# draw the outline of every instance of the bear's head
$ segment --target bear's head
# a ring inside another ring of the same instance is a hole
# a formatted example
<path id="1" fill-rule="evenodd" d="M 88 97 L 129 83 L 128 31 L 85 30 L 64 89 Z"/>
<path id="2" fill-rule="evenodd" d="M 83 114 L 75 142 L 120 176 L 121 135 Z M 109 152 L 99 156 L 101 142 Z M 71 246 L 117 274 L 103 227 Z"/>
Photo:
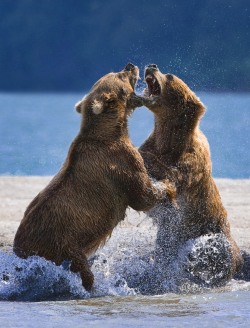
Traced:
<path id="1" fill-rule="evenodd" d="M 149 64 L 145 69 L 145 80 L 147 84 L 147 88 L 145 91 L 145 95 L 147 98 L 146 106 L 153 112 L 157 115 L 177 116 L 182 114 L 189 110 L 196 113 L 199 118 L 204 112 L 205 108 L 202 103 L 192 90 L 179 78 L 175 75 L 162 73 L 158 68 L 156 64 Z"/>
<path id="2" fill-rule="evenodd" d="M 130 63 L 121 71 L 116 73 L 110 73 L 104 76 L 96 82 L 88 94 L 80 101 L 76 105 L 76 111 L 83 115 L 82 128 L 86 129 L 91 128 L 93 134 L 98 129 L 100 133 L 108 135 L 108 134 L 123 133 L 127 128 L 127 118 L 134 108 L 142 105 L 140 98 L 134 94 L 134 89 L 139 76 L 139 68 Z"/>

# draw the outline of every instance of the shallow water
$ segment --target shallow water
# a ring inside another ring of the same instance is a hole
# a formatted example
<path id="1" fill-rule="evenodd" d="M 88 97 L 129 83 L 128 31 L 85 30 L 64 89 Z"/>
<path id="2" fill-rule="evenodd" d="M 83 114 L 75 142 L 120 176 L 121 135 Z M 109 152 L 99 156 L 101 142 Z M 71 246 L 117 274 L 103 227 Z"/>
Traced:
<path id="1" fill-rule="evenodd" d="M 141 215 L 137 220 L 138 224 L 133 226 L 127 221 L 122 226 L 115 229 L 113 236 L 92 261 L 92 268 L 95 278 L 95 286 L 93 292 L 89 293 L 82 288 L 80 277 L 68 271 L 66 266 L 56 266 L 50 262 L 38 257 L 32 257 L 25 260 L 20 259 L 13 254 L 11 249 L 0 250 L 0 327 L 7 327 L 110 327 L 196 327 L 202 323 L 202 327 L 233 327 L 240 326 L 247 327 L 250 321 L 250 282 L 232 280 L 224 287 L 212 289 L 199 287 L 191 284 L 185 286 L 185 293 L 179 294 L 171 292 L 171 288 L 165 293 L 161 295 L 141 295 L 137 289 L 129 288 L 125 278 L 127 273 L 132 274 L 139 274 L 149 267 L 151 263 L 144 259 L 153 251 L 156 231 L 151 221 Z"/>
<path id="2" fill-rule="evenodd" d="M 171 294 L 147 297 L 137 296 L 122 297 L 118 296 L 109 296 L 84 300 L 63 301 L 59 302 L 22 303 L 0 302 L 0 317 L 1 327 L 76 327 L 175 327 L 195 327 L 199 326 L 206 327 L 248 327 L 250 320 L 250 296 L 249 286 L 244 290 L 238 290 L 230 292 L 216 292 L 197 295 L 188 295 L 180 296 Z"/>
<path id="3" fill-rule="evenodd" d="M 150 327 L 154 326 L 159 327 L 195 327 L 202 324 L 202 327 L 248 327 L 250 320 L 250 283 L 231 282 L 224 290 L 216 290 L 200 294 L 182 295 L 168 294 L 157 296 L 143 296 L 139 295 L 129 296 L 107 296 L 76 300 L 61 301 L 25 302 L 0 302 L 0 317 L 1 327 L 90 327 Z"/>

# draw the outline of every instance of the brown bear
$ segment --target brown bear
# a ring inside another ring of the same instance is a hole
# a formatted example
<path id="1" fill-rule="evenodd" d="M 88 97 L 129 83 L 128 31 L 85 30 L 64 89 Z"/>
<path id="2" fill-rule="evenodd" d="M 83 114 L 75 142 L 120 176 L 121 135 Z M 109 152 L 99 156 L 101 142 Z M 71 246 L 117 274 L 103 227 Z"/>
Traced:
<path id="1" fill-rule="evenodd" d="M 229 223 L 227 219 L 227 213 L 223 205 L 217 188 L 212 176 L 212 166 L 208 141 L 199 128 L 199 122 L 205 111 L 205 107 L 199 99 L 181 79 L 171 74 L 163 74 L 154 63 L 145 68 L 145 79 L 147 86 L 145 93 L 145 104 L 154 114 L 154 128 L 152 133 L 139 149 L 149 174 L 157 180 L 168 179 L 176 189 L 177 207 L 165 200 L 163 205 L 156 206 L 149 214 L 156 219 L 158 229 L 155 252 L 155 265 L 166 269 L 176 261 L 181 252 L 186 254 L 186 264 L 184 270 L 189 272 L 195 280 L 210 286 L 221 285 L 227 282 L 242 266 L 243 262 L 238 246 L 231 236 Z"/>
<path id="2" fill-rule="evenodd" d="M 148 210 L 164 197 L 166 196 L 165 187 L 153 185 L 144 166 L 143 160 L 139 152 L 132 144 L 129 137 L 127 124 L 128 116 L 136 106 L 141 105 L 141 99 L 134 94 L 134 88 L 139 75 L 139 68 L 129 63 L 123 70 L 117 73 L 109 73 L 96 82 L 88 95 L 76 104 L 76 110 L 82 114 L 82 121 L 79 133 L 71 145 L 66 159 L 62 167 L 45 189 L 40 192 L 28 206 L 14 239 L 14 252 L 20 257 L 24 258 L 34 255 L 38 255 L 59 265 L 65 260 L 71 261 L 71 271 L 80 273 L 83 285 L 88 292 L 93 286 L 94 278 L 87 261 L 87 257 L 106 241 L 117 224 L 124 219 L 126 208 L 129 206 L 138 211 Z"/>

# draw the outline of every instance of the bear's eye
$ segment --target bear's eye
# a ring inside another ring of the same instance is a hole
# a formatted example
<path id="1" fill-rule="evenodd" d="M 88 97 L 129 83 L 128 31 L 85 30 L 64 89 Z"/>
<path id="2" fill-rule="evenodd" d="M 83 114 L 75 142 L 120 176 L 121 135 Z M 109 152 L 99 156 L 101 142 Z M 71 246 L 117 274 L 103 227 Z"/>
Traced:
<path id="1" fill-rule="evenodd" d="M 110 103 L 115 102 L 115 101 L 117 98 L 116 94 L 113 92 L 109 92 L 111 93 L 103 93 L 103 94 L 102 96 L 105 103 Z"/>
<path id="2" fill-rule="evenodd" d="M 109 108 L 114 108 L 116 105 L 116 99 L 109 99 L 105 101 L 105 107 L 111 109 Z"/>
<path id="3" fill-rule="evenodd" d="M 115 99 L 111 98 L 109 100 L 108 98 L 105 102 L 108 104 L 110 104 L 115 103 Z"/>
<path id="4" fill-rule="evenodd" d="M 167 80 L 169 81 L 173 81 L 174 77 L 172 74 L 166 74 Z"/>

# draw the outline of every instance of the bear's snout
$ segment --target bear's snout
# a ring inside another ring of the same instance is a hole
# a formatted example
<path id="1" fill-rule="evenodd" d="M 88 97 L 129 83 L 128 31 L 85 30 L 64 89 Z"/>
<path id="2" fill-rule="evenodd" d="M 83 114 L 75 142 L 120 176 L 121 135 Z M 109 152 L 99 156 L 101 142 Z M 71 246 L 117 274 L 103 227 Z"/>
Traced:
<path id="1" fill-rule="evenodd" d="M 146 66 L 146 69 L 153 69 L 158 70 L 158 66 L 155 64 L 150 64 Z"/>

